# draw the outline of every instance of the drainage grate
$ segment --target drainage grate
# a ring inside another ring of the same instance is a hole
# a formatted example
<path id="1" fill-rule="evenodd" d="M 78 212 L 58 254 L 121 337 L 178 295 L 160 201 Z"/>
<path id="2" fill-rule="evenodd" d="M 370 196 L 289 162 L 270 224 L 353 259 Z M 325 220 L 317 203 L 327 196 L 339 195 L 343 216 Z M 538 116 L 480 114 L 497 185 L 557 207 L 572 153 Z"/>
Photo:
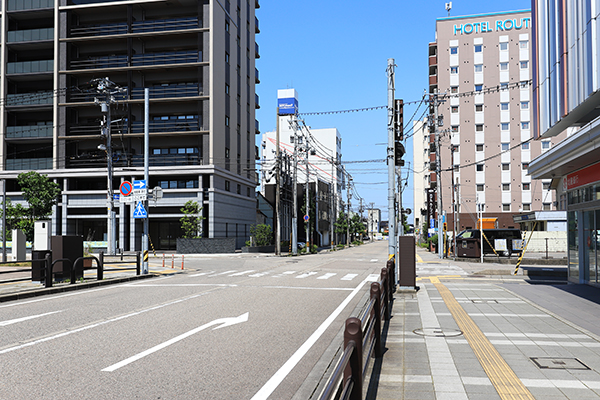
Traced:
<path id="1" fill-rule="evenodd" d="M 551 358 L 531 357 L 531 360 L 541 369 L 561 369 L 584 370 L 590 370 L 590 368 L 584 364 L 579 360 L 575 358 Z"/>
<path id="2" fill-rule="evenodd" d="M 454 337 L 463 335 L 462 331 L 454 329 L 434 328 L 420 328 L 413 330 L 413 334 L 414 333 L 421 336 L 438 337 Z"/>

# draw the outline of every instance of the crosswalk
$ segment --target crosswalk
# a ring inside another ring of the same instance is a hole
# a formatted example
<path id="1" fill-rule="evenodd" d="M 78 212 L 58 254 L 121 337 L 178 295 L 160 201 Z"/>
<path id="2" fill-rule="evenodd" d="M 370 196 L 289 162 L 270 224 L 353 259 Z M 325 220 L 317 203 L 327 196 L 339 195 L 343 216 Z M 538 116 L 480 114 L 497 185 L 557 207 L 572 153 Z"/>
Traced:
<path id="1" fill-rule="evenodd" d="M 319 280 L 323 280 L 338 279 L 342 281 L 352 281 L 360 275 L 356 273 L 346 273 L 309 271 L 286 271 L 282 272 L 247 270 L 238 270 L 216 271 L 204 271 L 188 275 L 191 278 L 199 277 L 210 278 L 239 277 L 258 278 L 262 277 L 277 278 L 285 278 L 304 279 L 311 278 Z"/>

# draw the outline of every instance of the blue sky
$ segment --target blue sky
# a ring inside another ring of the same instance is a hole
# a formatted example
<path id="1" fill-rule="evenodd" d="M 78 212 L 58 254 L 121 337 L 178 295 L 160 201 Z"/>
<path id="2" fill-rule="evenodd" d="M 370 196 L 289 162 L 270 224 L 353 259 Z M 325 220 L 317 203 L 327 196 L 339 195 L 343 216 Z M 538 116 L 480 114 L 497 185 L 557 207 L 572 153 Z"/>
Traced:
<path id="1" fill-rule="evenodd" d="M 260 0 L 260 7 L 256 12 L 261 33 L 257 35 L 260 58 L 256 62 L 261 82 L 257 87 L 261 107 L 256 113 L 261 132 L 274 131 L 276 122 L 276 98 L 278 89 L 294 88 L 298 92 L 300 113 L 349 110 L 387 105 L 387 85 L 386 70 L 388 57 L 396 60 L 396 97 L 408 102 L 420 100 L 428 86 L 428 43 L 435 40 L 435 18 L 446 17 L 445 1 L 391 1 L 373 0 L 368 2 L 352 0 L 343 1 L 287 0 L 274 1 Z M 364 199 L 364 204 L 372 203 L 383 211 L 382 219 L 387 219 L 387 165 L 383 162 L 356 162 L 385 159 L 387 143 L 387 112 L 384 108 L 370 111 L 304 116 L 306 124 L 315 129 L 336 127 L 342 135 L 342 161 L 355 161 L 345 167 L 353 177 L 358 194 Z M 466 0 L 452 2 L 451 16 L 458 16 L 529 9 L 532 3 L 527 0 L 506 0 L 502 2 Z M 412 173 L 404 191 L 403 200 L 404 207 L 413 208 Z M 416 105 L 408 105 L 404 111 L 405 125 L 416 110 Z M 412 143 L 409 139 L 407 146 L 406 167 L 412 166 Z M 426 108 L 422 105 L 415 116 L 420 117 Z M 402 178 L 406 177 L 410 170 L 403 167 Z M 352 202 L 353 210 L 357 210 L 358 203 L 355 198 Z M 260 144 L 260 134 L 255 140 Z"/>

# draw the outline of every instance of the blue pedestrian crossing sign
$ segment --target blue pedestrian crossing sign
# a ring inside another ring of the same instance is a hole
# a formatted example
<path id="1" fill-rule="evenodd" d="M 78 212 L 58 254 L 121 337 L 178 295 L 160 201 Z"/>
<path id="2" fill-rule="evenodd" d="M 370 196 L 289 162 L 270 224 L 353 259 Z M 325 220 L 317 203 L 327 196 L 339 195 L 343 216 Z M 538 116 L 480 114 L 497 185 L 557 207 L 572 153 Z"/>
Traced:
<path id="1" fill-rule="evenodd" d="M 138 202 L 133 214 L 133 217 L 136 218 L 147 218 L 147 213 L 142 203 L 143 202 Z"/>

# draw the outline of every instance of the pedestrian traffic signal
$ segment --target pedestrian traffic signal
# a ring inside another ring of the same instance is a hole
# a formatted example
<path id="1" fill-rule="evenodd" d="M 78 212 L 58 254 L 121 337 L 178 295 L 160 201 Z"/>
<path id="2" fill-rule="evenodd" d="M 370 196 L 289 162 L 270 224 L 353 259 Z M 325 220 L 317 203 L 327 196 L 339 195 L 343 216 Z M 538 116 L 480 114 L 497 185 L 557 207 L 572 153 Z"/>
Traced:
<path id="1" fill-rule="evenodd" d="M 404 137 L 403 136 L 403 99 L 396 99 L 394 102 L 394 135 L 395 141 L 403 141 Z"/>

